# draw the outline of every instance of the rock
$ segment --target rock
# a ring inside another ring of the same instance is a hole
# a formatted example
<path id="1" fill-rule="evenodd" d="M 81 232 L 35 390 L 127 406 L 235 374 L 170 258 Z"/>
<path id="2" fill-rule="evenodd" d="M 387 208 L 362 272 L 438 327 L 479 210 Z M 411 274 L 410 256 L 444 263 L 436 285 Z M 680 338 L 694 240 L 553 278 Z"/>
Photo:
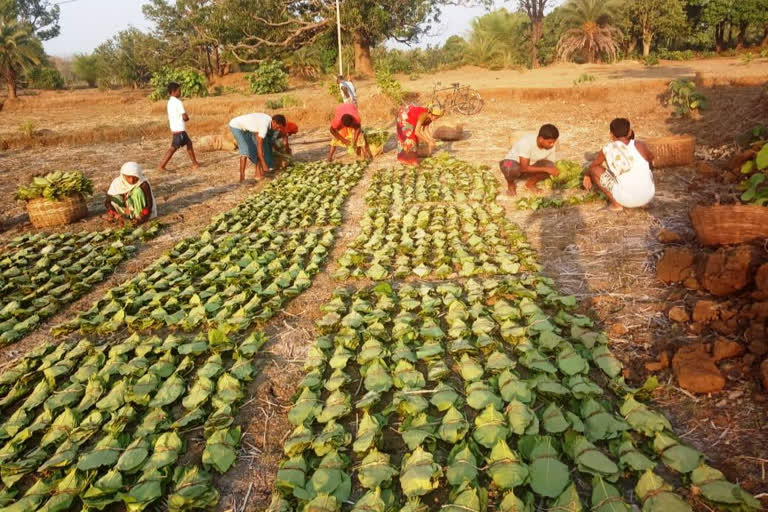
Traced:
<path id="1" fill-rule="evenodd" d="M 752 322 L 744 333 L 745 339 L 750 343 L 756 340 L 761 341 L 761 342 L 766 339 L 766 333 L 765 324 L 762 322 Z"/>
<path id="2" fill-rule="evenodd" d="M 614 323 L 610 328 L 609 332 L 612 336 L 617 337 L 623 336 L 627 334 L 628 330 L 626 326 L 622 323 Z"/>
<path id="3" fill-rule="evenodd" d="M 678 243 L 682 241 L 682 237 L 677 233 L 670 230 L 662 229 L 657 235 L 657 239 L 660 243 L 665 244 Z"/>
<path id="4" fill-rule="evenodd" d="M 765 390 L 768 391 L 768 358 L 761 363 L 760 368 L 760 373 L 762 384 Z"/>
<path id="5" fill-rule="evenodd" d="M 709 163 L 705 161 L 698 161 L 696 165 L 697 171 L 701 177 L 714 177 L 718 176 L 721 172 L 718 168 Z"/>
<path id="6" fill-rule="evenodd" d="M 669 367 L 669 356 L 668 352 L 664 351 L 659 356 L 659 361 L 647 362 L 645 364 L 645 368 L 650 372 L 656 372 L 660 371 Z"/>
<path id="7" fill-rule="evenodd" d="M 708 300 L 699 300 L 694 306 L 692 318 L 695 323 L 707 323 L 719 318 L 718 305 L 716 302 Z"/>
<path id="8" fill-rule="evenodd" d="M 698 334 L 696 335 L 703 333 L 706 328 L 706 324 L 700 323 L 693 323 L 689 325 L 689 330 L 694 334 Z"/>
<path id="9" fill-rule="evenodd" d="M 744 355 L 742 359 L 742 363 L 747 371 L 754 365 L 757 360 L 757 357 L 753 354 L 749 353 Z"/>
<path id="10" fill-rule="evenodd" d="M 744 347 L 740 344 L 734 341 L 722 338 L 720 338 L 714 343 L 712 356 L 715 362 L 740 356 L 745 352 Z"/>
<path id="11" fill-rule="evenodd" d="M 749 351 L 759 357 L 768 354 L 768 343 L 761 339 L 757 340 L 753 340 L 748 347 Z"/>
<path id="12" fill-rule="evenodd" d="M 742 290 L 749 284 L 756 257 L 755 250 L 750 246 L 746 245 L 728 249 L 722 248 L 708 255 L 697 276 L 704 289 L 716 296 L 725 296 Z"/>
<path id="13" fill-rule="evenodd" d="M 695 275 L 694 265 L 695 255 L 691 249 L 680 247 L 671 247 L 667 248 L 662 258 L 657 265 L 657 277 L 663 282 L 669 284 L 682 282 L 686 279 Z"/>
<path id="14" fill-rule="evenodd" d="M 737 319 L 732 319 L 727 321 L 719 320 L 714 321 L 709 325 L 711 329 L 722 335 L 726 336 L 736 334 L 739 327 Z"/>
<path id="15" fill-rule="evenodd" d="M 696 393 L 710 393 L 722 390 L 725 386 L 725 379 L 715 364 L 713 358 L 706 352 L 706 348 L 700 344 L 681 347 L 674 356 L 672 362 L 672 367 L 680 386 L 684 389 Z"/>
<path id="16" fill-rule="evenodd" d="M 683 282 L 683 286 L 688 289 L 691 290 L 696 290 L 700 289 L 700 284 L 696 278 L 694 277 L 687 277 Z"/>
<path id="17" fill-rule="evenodd" d="M 681 323 L 690 321 L 690 317 L 685 308 L 678 306 L 674 306 L 669 310 L 668 315 L 669 319 L 675 322 Z"/>
<path id="18" fill-rule="evenodd" d="M 753 294 L 754 297 L 760 299 L 768 299 L 768 262 L 760 266 L 757 270 L 755 274 L 755 284 L 756 290 Z"/>

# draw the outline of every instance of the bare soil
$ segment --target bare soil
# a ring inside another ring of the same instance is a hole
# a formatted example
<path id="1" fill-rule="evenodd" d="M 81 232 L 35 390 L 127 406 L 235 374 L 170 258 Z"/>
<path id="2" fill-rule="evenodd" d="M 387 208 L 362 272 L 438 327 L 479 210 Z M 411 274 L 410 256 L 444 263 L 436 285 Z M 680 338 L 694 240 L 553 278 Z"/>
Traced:
<path id="1" fill-rule="evenodd" d="M 536 71 L 490 71 L 467 68 L 412 80 L 402 77 L 404 87 L 426 102 L 435 81 L 469 83 L 479 89 L 486 101 L 484 111 L 470 118 L 449 114 L 440 124 L 462 124 L 469 135 L 442 148 L 462 159 L 495 167 L 517 135 L 553 121 L 561 130 L 560 156 L 583 163 L 608 139 L 608 122 L 616 116 L 630 117 L 639 138 L 684 133 L 697 135 L 699 154 L 726 154 L 738 135 L 756 122 L 755 102 L 768 70 L 768 63 L 760 59 L 747 66 L 737 59 L 712 59 L 645 67 L 631 62 L 607 66 L 561 65 Z M 642 363 L 657 359 L 662 352 L 699 340 L 700 336 L 675 328 L 665 314 L 673 304 L 685 305 L 686 296 L 656 280 L 655 265 L 664 249 L 655 236 L 662 228 L 680 233 L 688 244 L 693 239 L 688 213 L 691 206 L 729 200 L 739 194 L 735 187 L 704 179 L 692 168 L 661 169 L 656 173 L 657 197 L 647 209 L 617 214 L 600 210 L 601 204 L 535 212 L 516 210 L 513 200 L 500 196 L 510 219 L 521 225 L 536 248 L 545 270 L 564 292 L 576 294 L 584 310 L 595 316 L 611 335 L 613 349 L 626 365 L 628 381 L 640 385 L 649 374 Z M 91 91 L 29 95 L 3 109 L 0 129 L 0 201 L 2 208 L 0 242 L 31 229 L 22 205 L 12 201 L 15 188 L 31 176 L 57 169 L 78 169 L 91 178 L 100 194 L 89 202 L 91 217 L 65 230 L 102 229 L 103 193 L 123 162 L 135 159 L 152 170 L 169 144 L 163 103 L 149 103 L 143 91 Z M 365 206 L 363 197 L 373 171 L 395 164 L 391 143 L 366 174 L 346 204 L 344 222 L 327 269 L 316 277 L 312 287 L 294 300 L 267 325 L 270 340 L 259 360 L 260 371 L 238 419 L 246 435 L 236 468 L 217 480 L 222 497 L 219 509 L 260 510 L 267 505 L 284 441 L 291 428 L 286 416 L 307 349 L 315 336 L 313 324 L 335 285 L 330 279 L 334 260 L 354 237 Z M 710 458 L 712 463 L 751 492 L 768 496 L 768 414 L 768 395 L 753 375 L 728 375 L 726 390 L 707 396 L 694 396 L 678 388 L 668 369 L 658 374 L 662 384 L 653 401 L 672 419 L 676 432 Z M 171 160 L 172 173 L 147 172 L 159 202 L 160 221 L 167 225 L 161 237 L 147 243 L 135 258 L 123 264 L 109 280 L 20 343 L 0 349 L 0 363 L 7 362 L 48 338 L 47 328 L 86 308 L 108 288 L 124 280 L 185 237 L 197 234 L 215 214 L 229 209 L 262 186 L 258 184 L 237 185 L 237 159 L 235 153 L 215 152 L 198 155 L 205 167 L 193 171 L 183 151 Z M 291 91 L 303 104 L 284 111 L 301 129 L 293 149 L 299 159 L 308 160 L 323 158 L 333 101 L 322 84 L 299 84 Z M 265 97 L 231 94 L 220 97 L 186 100 L 191 137 L 221 132 L 233 115 L 262 110 Z M 696 119 L 676 120 L 660 100 L 668 80 L 682 76 L 694 78 L 697 72 L 711 107 Z M 365 123 L 381 127 L 392 126 L 394 106 L 367 80 L 358 84 Z M 34 120 L 44 132 L 28 139 L 19 132 L 18 125 Z M 583 72 L 596 76 L 590 85 L 571 85 Z"/>

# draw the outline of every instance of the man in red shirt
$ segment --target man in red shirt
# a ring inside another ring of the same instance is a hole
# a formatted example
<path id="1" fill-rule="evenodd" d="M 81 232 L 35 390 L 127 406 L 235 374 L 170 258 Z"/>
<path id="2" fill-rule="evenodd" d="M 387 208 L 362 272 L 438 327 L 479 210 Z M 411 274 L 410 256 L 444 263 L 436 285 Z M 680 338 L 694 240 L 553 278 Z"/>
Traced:
<path id="1" fill-rule="evenodd" d="M 328 157 L 328 162 L 332 161 L 337 147 L 350 147 L 354 148 L 355 153 L 359 159 L 364 158 L 373 158 L 372 154 L 369 147 L 362 129 L 360 113 L 354 103 L 345 103 L 337 106 L 335 110 L 335 114 L 330 126 L 330 132 L 332 136 Z"/>

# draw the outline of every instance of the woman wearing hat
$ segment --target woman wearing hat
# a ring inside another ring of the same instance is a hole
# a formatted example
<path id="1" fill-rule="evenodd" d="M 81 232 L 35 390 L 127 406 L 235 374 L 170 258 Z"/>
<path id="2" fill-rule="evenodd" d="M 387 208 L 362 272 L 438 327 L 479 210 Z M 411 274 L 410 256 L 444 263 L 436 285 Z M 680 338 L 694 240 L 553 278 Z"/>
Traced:
<path id="1" fill-rule="evenodd" d="M 397 125 L 398 151 L 397 160 L 404 164 L 413 166 L 418 165 L 417 149 L 419 142 L 424 141 L 430 146 L 430 152 L 434 149 L 435 141 L 428 129 L 432 122 L 443 115 L 442 109 L 438 106 L 423 107 L 414 105 L 401 106 L 396 119 Z"/>
<path id="2" fill-rule="evenodd" d="M 157 209 L 151 186 L 143 173 L 141 166 L 135 162 L 127 162 L 122 166 L 119 177 L 115 178 L 108 189 L 105 203 L 108 220 L 118 222 L 121 226 L 125 221 L 129 221 L 137 225 L 157 216 Z"/>

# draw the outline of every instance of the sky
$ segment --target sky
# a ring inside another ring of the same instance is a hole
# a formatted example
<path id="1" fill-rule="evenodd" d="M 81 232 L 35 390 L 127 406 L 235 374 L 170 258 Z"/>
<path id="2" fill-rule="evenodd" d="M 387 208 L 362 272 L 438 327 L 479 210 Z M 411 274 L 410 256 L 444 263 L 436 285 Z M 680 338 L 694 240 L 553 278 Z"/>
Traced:
<path id="1" fill-rule="evenodd" d="M 88 53 L 118 32 L 132 26 L 144 30 L 148 29 L 152 26 L 143 16 L 141 9 L 146 0 L 55 0 L 61 6 L 61 36 L 44 43 L 46 51 L 49 55 L 66 57 L 79 53 Z M 452 6 L 445 9 L 440 24 L 434 27 L 422 40 L 418 46 L 442 44 L 450 35 L 462 35 L 466 33 L 473 18 L 486 12 L 481 8 L 472 8 Z M 390 44 L 391 47 L 404 47 L 398 44 Z M 497 0 L 496 5 L 500 7 L 503 3 Z"/>

